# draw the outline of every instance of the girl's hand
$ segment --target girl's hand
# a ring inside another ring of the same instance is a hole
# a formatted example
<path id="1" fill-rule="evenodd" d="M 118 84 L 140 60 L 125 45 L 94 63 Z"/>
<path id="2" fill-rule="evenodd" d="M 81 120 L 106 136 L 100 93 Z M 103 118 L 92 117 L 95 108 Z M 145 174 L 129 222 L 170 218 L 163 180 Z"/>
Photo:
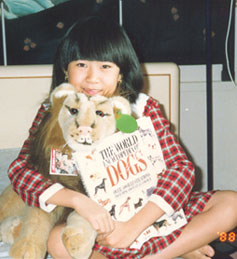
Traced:
<path id="1" fill-rule="evenodd" d="M 139 233 L 137 233 L 136 228 L 132 227 L 132 225 L 127 222 L 120 222 L 116 221 L 115 223 L 115 227 L 114 231 L 110 234 L 106 235 L 104 234 L 100 234 L 97 236 L 97 240 L 96 240 L 98 244 L 115 248 L 126 248 L 130 246 L 135 240 L 137 237 Z"/>
<path id="2" fill-rule="evenodd" d="M 113 220 L 111 216 L 108 211 L 88 197 L 82 194 L 81 194 L 79 199 L 74 202 L 74 208 L 77 212 L 79 214 L 89 221 L 92 226 L 99 234 L 103 234 L 107 235 L 111 233 L 114 229 L 115 225 Z"/>
<path id="3" fill-rule="evenodd" d="M 53 204 L 74 209 L 77 213 L 87 219 L 94 229 L 99 233 L 103 233 L 107 234 L 111 233 L 114 229 L 114 222 L 111 217 L 108 211 L 91 199 L 85 195 L 79 192 L 65 188 L 63 188 L 57 192 L 47 200 L 47 203 Z"/>
<path id="4" fill-rule="evenodd" d="M 126 222 L 115 222 L 115 229 L 111 234 L 107 235 L 99 235 L 97 239 L 98 244 L 112 247 L 117 248 L 125 248 L 129 247 L 142 232 L 149 226 L 163 215 L 164 211 L 154 203 L 150 200 L 141 210 Z"/>

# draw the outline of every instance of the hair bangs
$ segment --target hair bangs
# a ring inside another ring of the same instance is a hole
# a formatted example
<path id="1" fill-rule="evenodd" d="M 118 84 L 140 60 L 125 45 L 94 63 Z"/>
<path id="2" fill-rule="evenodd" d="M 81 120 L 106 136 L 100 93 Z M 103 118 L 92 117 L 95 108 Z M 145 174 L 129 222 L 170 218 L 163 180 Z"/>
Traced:
<path id="1" fill-rule="evenodd" d="M 86 36 L 84 33 L 83 37 L 78 37 L 75 44 L 75 40 L 73 46 L 71 46 L 71 58 L 70 56 L 71 61 L 80 59 L 85 60 L 107 61 L 112 62 L 120 66 L 119 61 L 120 60 L 116 45 L 117 45 L 117 42 L 113 39 L 112 35 L 104 34 L 97 31 L 96 33 L 92 33 L 88 32 Z M 109 36 L 110 39 L 104 39 Z"/>

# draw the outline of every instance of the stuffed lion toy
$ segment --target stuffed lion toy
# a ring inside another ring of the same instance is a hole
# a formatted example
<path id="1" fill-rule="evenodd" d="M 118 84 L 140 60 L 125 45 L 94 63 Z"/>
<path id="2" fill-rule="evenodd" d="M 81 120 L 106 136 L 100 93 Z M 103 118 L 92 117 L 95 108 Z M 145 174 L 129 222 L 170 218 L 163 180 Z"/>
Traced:
<path id="1" fill-rule="evenodd" d="M 103 96 L 98 96 L 88 97 L 81 93 L 77 93 L 72 85 L 65 83 L 55 88 L 50 97 L 51 105 L 37 132 L 30 149 L 30 154 L 28 164 L 34 166 L 46 178 L 52 179 L 68 188 L 84 193 L 85 191 L 79 175 L 74 177 L 61 175 L 53 175 L 49 174 L 50 155 L 52 148 L 55 148 L 71 157 L 73 152 L 90 148 L 105 137 L 112 134 L 116 131 L 116 113 L 131 114 L 130 104 L 125 98 L 118 96 L 107 98 Z M 58 206 L 50 213 L 45 212 L 41 209 L 27 206 L 13 190 L 10 184 L 3 192 L 0 197 L 0 241 L 12 244 L 9 255 L 13 258 L 44 258 L 46 254 L 46 246 L 49 232 L 58 222 L 67 221 L 62 237 L 64 244 L 72 258 L 84 259 L 90 256 L 96 237 L 96 233 L 85 219 L 70 209 Z"/>

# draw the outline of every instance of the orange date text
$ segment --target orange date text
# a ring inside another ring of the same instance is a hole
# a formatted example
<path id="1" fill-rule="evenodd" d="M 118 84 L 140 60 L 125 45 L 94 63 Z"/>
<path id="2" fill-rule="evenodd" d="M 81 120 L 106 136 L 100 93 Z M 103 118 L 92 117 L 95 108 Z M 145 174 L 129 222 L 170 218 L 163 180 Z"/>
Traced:
<path id="1" fill-rule="evenodd" d="M 219 240 L 222 242 L 235 242 L 236 238 L 236 233 L 234 232 L 227 232 L 229 233 L 225 232 L 219 232 L 217 233 L 219 236 Z"/>

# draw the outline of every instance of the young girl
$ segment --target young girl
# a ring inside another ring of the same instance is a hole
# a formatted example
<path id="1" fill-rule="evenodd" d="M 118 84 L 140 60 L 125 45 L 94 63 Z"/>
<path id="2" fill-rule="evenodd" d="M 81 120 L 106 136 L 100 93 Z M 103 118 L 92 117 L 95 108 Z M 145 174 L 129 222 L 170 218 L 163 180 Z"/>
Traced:
<path id="1" fill-rule="evenodd" d="M 43 103 L 30 130 L 30 137 L 26 140 L 18 157 L 11 165 L 9 169 L 9 177 L 15 190 L 28 205 L 38 207 L 49 212 L 57 205 L 71 207 L 87 219 L 98 233 L 97 242 L 90 258 L 174 258 L 181 255 L 185 258 L 209 258 L 214 255 L 214 250 L 207 244 L 218 237 L 218 232 L 229 231 L 237 225 L 237 193 L 230 191 L 224 191 L 200 193 L 192 192 L 194 181 L 194 166 L 187 158 L 183 150 L 170 131 L 170 126 L 166 119 L 162 116 L 158 102 L 152 98 L 142 93 L 143 81 L 139 63 L 128 37 L 120 26 L 104 19 L 93 17 L 80 24 L 75 24 L 62 41 L 57 50 L 53 70 L 52 90 L 60 84 L 67 81 L 73 85 L 78 92 L 82 92 L 90 96 L 98 95 L 111 96 L 117 94 L 125 96 L 132 104 L 134 112 L 139 116 L 150 116 L 162 147 L 167 170 L 157 182 L 157 186 L 145 207 L 127 222 L 120 222 L 114 221 L 106 210 L 84 195 L 68 189 L 57 183 L 43 180 L 38 171 L 28 167 L 27 162 L 29 155 L 29 146 L 39 125 L 44 118 L 48 103 Z M 142 231 L 166 213 L 170 215 L 181 208 L 183 208 L 188 221 L 187 225 L 167 236 L 153 238 L 144 244 L 140 250 L 134 249 L 128 249 L 130 245 Z M 55 258 L 70 258 L 61 240 L 60 234 L 64 226 L 60 225 L 52 230 L 48 242 L 48 251 Z"/>

